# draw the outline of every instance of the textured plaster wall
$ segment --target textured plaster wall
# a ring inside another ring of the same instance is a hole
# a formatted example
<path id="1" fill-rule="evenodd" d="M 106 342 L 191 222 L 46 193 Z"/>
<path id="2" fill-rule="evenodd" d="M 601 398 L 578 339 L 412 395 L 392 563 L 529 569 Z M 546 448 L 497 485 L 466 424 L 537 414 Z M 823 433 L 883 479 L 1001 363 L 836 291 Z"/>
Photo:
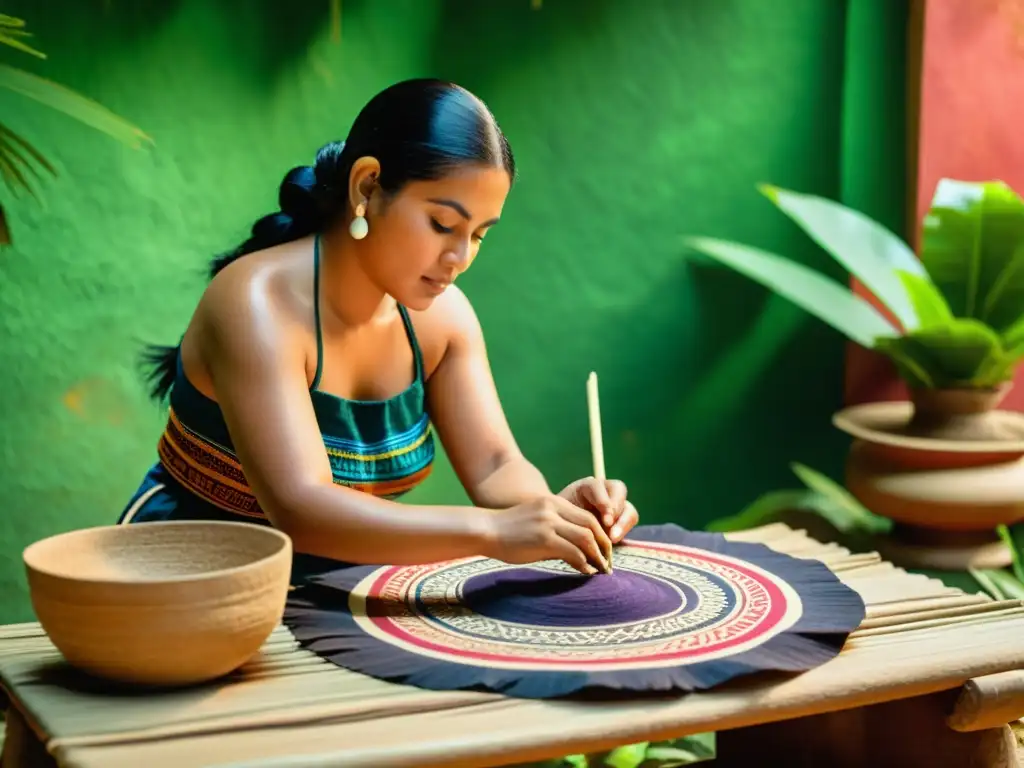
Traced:
<path id="1" fill-rule="evenodd" d="M 399 78 L 432 73 L 457 79 L 486 98 L 511 136 L 522 176 L 498 228 L 463 283 L 481 317 L 506 411 L 525 450 L 557 485 L 589 471 L 584 379 L 591 368 L 601 374 L 608 472 L 626 480 L 645 520 L 700 525 L 792 480 L 786 464 L 796 458 L 836 474 L 845 445 L 827 421 L 841 399 L 843 348 L 835 334 L 748 282 L 726 272 L 688 269 L 678 241 L 684 232 L 728 236 L 779 250 L 831 271 L 829 261 L 753 190 L 759 180 L 833 196 L 839 191 L 845 2 L 787 0 L 785 12 L 761 0 L 548 0 L 536 11 L 528 0 L 345 0 L 340 45 L 331 40 L 327 2 L 171 0 L 12 0 L 4 11 L 28 19 L 51 60 L 19 62 L 92 95 L 143 127 L 156 140 L 153 149 L 135 152 L 5 94 L 0 113 L 52 157 L 62 175 L 46 188 L 45 205 L 6 200 L 17 246 L 0 254 L 0 313 L 3 341 L 0 369 L 0 621 L 29 617 L 19 553 L 28 542 L 62 530 L 112 522 L 153 458 L 162 415 L 144 396 L 133 362 L 141 339 L 176 339 L 200 293 L 207 258 L 240 238 L 252 220 L 275 205 L 276 184 L 287 167 L 310 160 L 320 143 L 343 135 L 354 112 L 373 92 Z M 451 471 L 444 465 L 418 498 L 456 502 L 463 496 Z"/>

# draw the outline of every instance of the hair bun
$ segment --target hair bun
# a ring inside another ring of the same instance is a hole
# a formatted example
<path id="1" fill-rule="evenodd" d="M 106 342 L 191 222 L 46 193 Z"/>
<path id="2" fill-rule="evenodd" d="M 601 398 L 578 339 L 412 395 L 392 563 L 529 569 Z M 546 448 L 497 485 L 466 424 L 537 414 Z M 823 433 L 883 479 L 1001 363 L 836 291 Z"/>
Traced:
<path id="1" fill-rule="evenodd" d="M 321 220 L 320 206 L 316 193 L 317 182 L 315 172 L 311 166 L 299 166 L 289 171 L 284 178 L 280 186 L 278 198 L 280 211 L 297 222 L 315 224 Z"/>

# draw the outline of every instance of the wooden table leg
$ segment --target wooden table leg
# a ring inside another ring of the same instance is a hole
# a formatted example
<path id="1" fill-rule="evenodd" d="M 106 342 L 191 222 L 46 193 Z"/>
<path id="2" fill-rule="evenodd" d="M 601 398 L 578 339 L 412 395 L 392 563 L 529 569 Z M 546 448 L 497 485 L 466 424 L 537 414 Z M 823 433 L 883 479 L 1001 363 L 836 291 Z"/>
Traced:
<path id="1" fill-rule="evenodd" d="M 1022 768 L 1017 756 L 1015 737 L 1008 725 L 967 732 L 958 732 L 948 727 L 947 718 L 960 692 L 955 690 L 903 700 L 721 732 L 717 734 L 716 768 L 748 768 L 755 765 L 784 765 L 789 768 L 902 768 L 925 765 L 929 768 Z"/>
<path id="2" fill-rule="evenodd" d="M 0 763 L 0 768 L 56 768 L 57 764 L 53 757 L 47 752 L 45 746 L 39 739 L 17 709 L 12 706 L 5 711 L 6 731 Z"/>

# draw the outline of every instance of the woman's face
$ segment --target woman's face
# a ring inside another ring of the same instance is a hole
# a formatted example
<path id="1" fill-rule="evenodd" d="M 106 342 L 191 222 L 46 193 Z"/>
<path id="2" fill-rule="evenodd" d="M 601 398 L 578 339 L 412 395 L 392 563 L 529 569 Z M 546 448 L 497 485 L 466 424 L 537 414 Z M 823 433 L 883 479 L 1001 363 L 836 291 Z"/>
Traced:
<path id="1" fill-rule="evenodd" d="M 471 165 L 456 170 L 439 180 L 410 182 L 396 196 L 386 199 L 378 191 L 371 195 L 366 214 L 370 232 L 357 249 L 362 267 L 377 286 L 400 303 L 414 310 L 425 310 L 473 261 L 489 228 L 498 221 L 510 187 L 510 178 L 505 168 L 486 165 Z"/>

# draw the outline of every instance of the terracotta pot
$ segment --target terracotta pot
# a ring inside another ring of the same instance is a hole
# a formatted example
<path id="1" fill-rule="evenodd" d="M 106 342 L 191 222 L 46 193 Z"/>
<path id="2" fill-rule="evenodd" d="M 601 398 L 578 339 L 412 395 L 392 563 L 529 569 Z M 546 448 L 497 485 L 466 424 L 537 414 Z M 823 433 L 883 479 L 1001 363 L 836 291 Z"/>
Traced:
<path id="1" fill-rule="evenodd" d="M 999 567 L 1009 563 L 1009 552 L 999 543 L 994 530 L 1001 523 L 1009 524 L 1024 520 L 1024 415 L 995 410 L 1009 388 L 989 391 L 917 391 L 911 401 L 875 403 L 847 408 L 834 415 L 834 424 L 854 438 L 846 465 L 846 486 L 869 510 L 895 521 L 894 540 L 897 551 L 890 547 L 886 553 L 902 565 L 933 568 Z"/>
<path id="2" fill-rule="evenodd" d="M 254 657 L 282 618 L 289 587 L 292 552 L 291 539 L 275 529 L 255 524 L 199 521 L 136 524 L 77 530 L 36 542 L 23 552 L 31 599 L 38 621 L 67 662 L 87 673 L 123 683 L 162 686 L 178 686 L 203 682 L 226 675 Z"/>
<path id="3" fill-rule="evenodd" d="M 1008 429 L 1005 419 L 996 409 L 1010 391 L 1012 384 L 1007 383 L 1000 387 L 991 389 L 954 389 L 950 390 L 914 389 L 909 392 L 913 413 L 904 431 L 908 435 L 951 441 L 992 441 L 1013 440 L 1019 438 L 1012 426 Z"/>

